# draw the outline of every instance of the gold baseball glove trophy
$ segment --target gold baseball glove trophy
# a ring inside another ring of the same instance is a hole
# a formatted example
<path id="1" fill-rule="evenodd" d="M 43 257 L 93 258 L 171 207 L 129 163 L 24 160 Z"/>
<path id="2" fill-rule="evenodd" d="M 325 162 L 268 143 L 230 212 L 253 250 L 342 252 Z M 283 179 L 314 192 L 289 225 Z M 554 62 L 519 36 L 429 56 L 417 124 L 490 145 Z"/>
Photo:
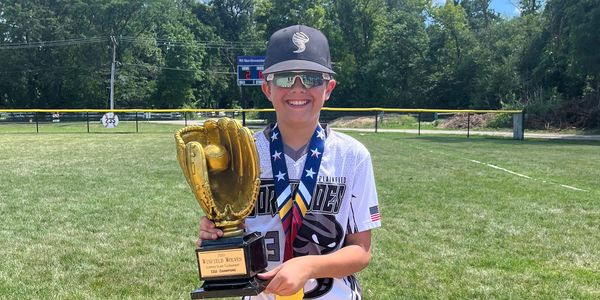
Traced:
<path id="1" fill-rule="evenodd" d="M 237 121 L 226 118 L 222 118 L 217 121 L 213 120 L 206 121 L 203 126 L 189 126 L 179 130 L 175 135 L 177 147 L 177 158 L 187 181 L 206 216 L 224 231 L 224 236 L 216 240 L 204 240 L 196 252 L 200 279 L 205 281 L 202 287 L 191 292 L 191 299 L 256 295 L 263 291 L 266 284 L 254 275 L 264 271 L 267 265 L 264 238 L 257 232 L 246 234 L 239 226 L 254 208 L 260 183 L 259 159 L 251 130 L 241 126 Z"/>

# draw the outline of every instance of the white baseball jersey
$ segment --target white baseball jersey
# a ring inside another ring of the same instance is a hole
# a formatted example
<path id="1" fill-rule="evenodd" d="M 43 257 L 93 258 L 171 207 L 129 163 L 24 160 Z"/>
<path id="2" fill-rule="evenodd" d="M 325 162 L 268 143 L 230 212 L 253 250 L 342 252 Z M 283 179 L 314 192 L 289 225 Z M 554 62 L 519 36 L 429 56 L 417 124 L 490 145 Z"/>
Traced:
<path id="1" fill-rule="evenodd" d="M 370 154 L 364 146 L 353 138 L 341 133 L 330 131 L 325 141 L 325 148 L 318 174 L 317 184 L 302 225 L 293 244 L 294 256 L 329 254 L 343 247 L 346 235 L 364 231 L 381 226 L 379 209 Z M 248 232 L 259 231 L 265 238 L 268 263 L 267 271 L 282 263 L 284 255 L 285 236 L 277 207 L 270 155 L 270 146 L 264 132 L 256 132 L 255 137 L 261 165 L 261 187 L 254 211 L 245 221 Z M 304 286 L 305 299 L 323 299 L 334 300 L 361 299 L 361 290 L 354 275 L 341 278 L 330 278 L 310 279 Z M 306 159 L 306 153 L 296 161 L 285 155 L 288 173 L 293 190 L 297 187 Z M 275 299 L 275 295 L 263 293 L 254 297 L 246 297 L 243 299 Z"/>

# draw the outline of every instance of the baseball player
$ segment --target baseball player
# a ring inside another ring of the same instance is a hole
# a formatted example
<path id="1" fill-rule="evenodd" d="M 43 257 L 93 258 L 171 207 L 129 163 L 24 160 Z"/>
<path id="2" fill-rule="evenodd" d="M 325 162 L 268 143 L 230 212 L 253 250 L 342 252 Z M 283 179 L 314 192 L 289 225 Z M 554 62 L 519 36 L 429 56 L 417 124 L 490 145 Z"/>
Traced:
<path id="1" fill-rule="evenodd" d="M 277 122 L 255 134 L 261 169 L 261 187 L 254 211 L 245 221 L 246 231 L 258 231 L 264 236 L 269 264 L 266 272 L 257 276 L 269 282 L 264 292 L 248 299 L 275 299 L 281 295 L 301 299 L 361 299 L 361 290 L 354 274 L 368 266 L 371 256 L 371 229 L 381 226 L 379 209 L 370 154 L 362 144 L 347 135 L 334 131 L 319 122 L 320 111 L 335 87 L 327 38 L 317 29 L 301 25 L 295 25 L 277 31 L 270 38 L 267 49 L 262 90 L 275 109 Z M 199 240 L 216 239 L 223 234 L 204 216 L 200 222 Z"/>

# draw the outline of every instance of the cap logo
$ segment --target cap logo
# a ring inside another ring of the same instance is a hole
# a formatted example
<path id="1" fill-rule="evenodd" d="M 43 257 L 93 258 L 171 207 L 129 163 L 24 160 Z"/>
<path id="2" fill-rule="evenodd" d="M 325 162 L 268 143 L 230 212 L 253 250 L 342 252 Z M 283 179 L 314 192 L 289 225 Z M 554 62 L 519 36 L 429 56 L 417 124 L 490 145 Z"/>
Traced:
<path id="1" fill-rule="evenodd" d="M 306 45 L 305 45 L 309 40 L 309 38 L 305 33 L 301 32 L 297 32 L 293 34 L 292 39 L 293 44 L 299 49 L 296 50 L 292 52 L 297 53 L 301 53 L 305 51 L 306 49 Z"/>

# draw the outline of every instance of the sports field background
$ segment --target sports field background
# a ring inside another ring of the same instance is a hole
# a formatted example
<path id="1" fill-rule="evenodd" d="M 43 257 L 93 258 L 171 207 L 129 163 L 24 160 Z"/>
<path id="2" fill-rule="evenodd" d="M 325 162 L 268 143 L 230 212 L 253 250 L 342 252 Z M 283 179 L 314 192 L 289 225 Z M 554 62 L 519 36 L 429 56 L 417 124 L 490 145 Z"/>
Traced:
<path id="1" fill-rule="evenodd" d="M 480 298 L 597 299 L 600 295 L 600 142 L 525 140 L 473 137 L 421 136 L 385 133 L 350 133 L 371 150 L 380 200 L 383 227 L 374 231 L 373 258 L 369 268 L 359 274 L 365 299 L 449 299 Z M 179 126 L 160 125 L 162 130 L 152 133 L 113 133 L 91 134 L 75 132 L 23 133 L 0 133 L 0 299 L 91 299 L 188 299 L 190 291 L 199 285 L 194 254 L 197 225 L 201 212 L 177 164 L 173 134 Z"/>

